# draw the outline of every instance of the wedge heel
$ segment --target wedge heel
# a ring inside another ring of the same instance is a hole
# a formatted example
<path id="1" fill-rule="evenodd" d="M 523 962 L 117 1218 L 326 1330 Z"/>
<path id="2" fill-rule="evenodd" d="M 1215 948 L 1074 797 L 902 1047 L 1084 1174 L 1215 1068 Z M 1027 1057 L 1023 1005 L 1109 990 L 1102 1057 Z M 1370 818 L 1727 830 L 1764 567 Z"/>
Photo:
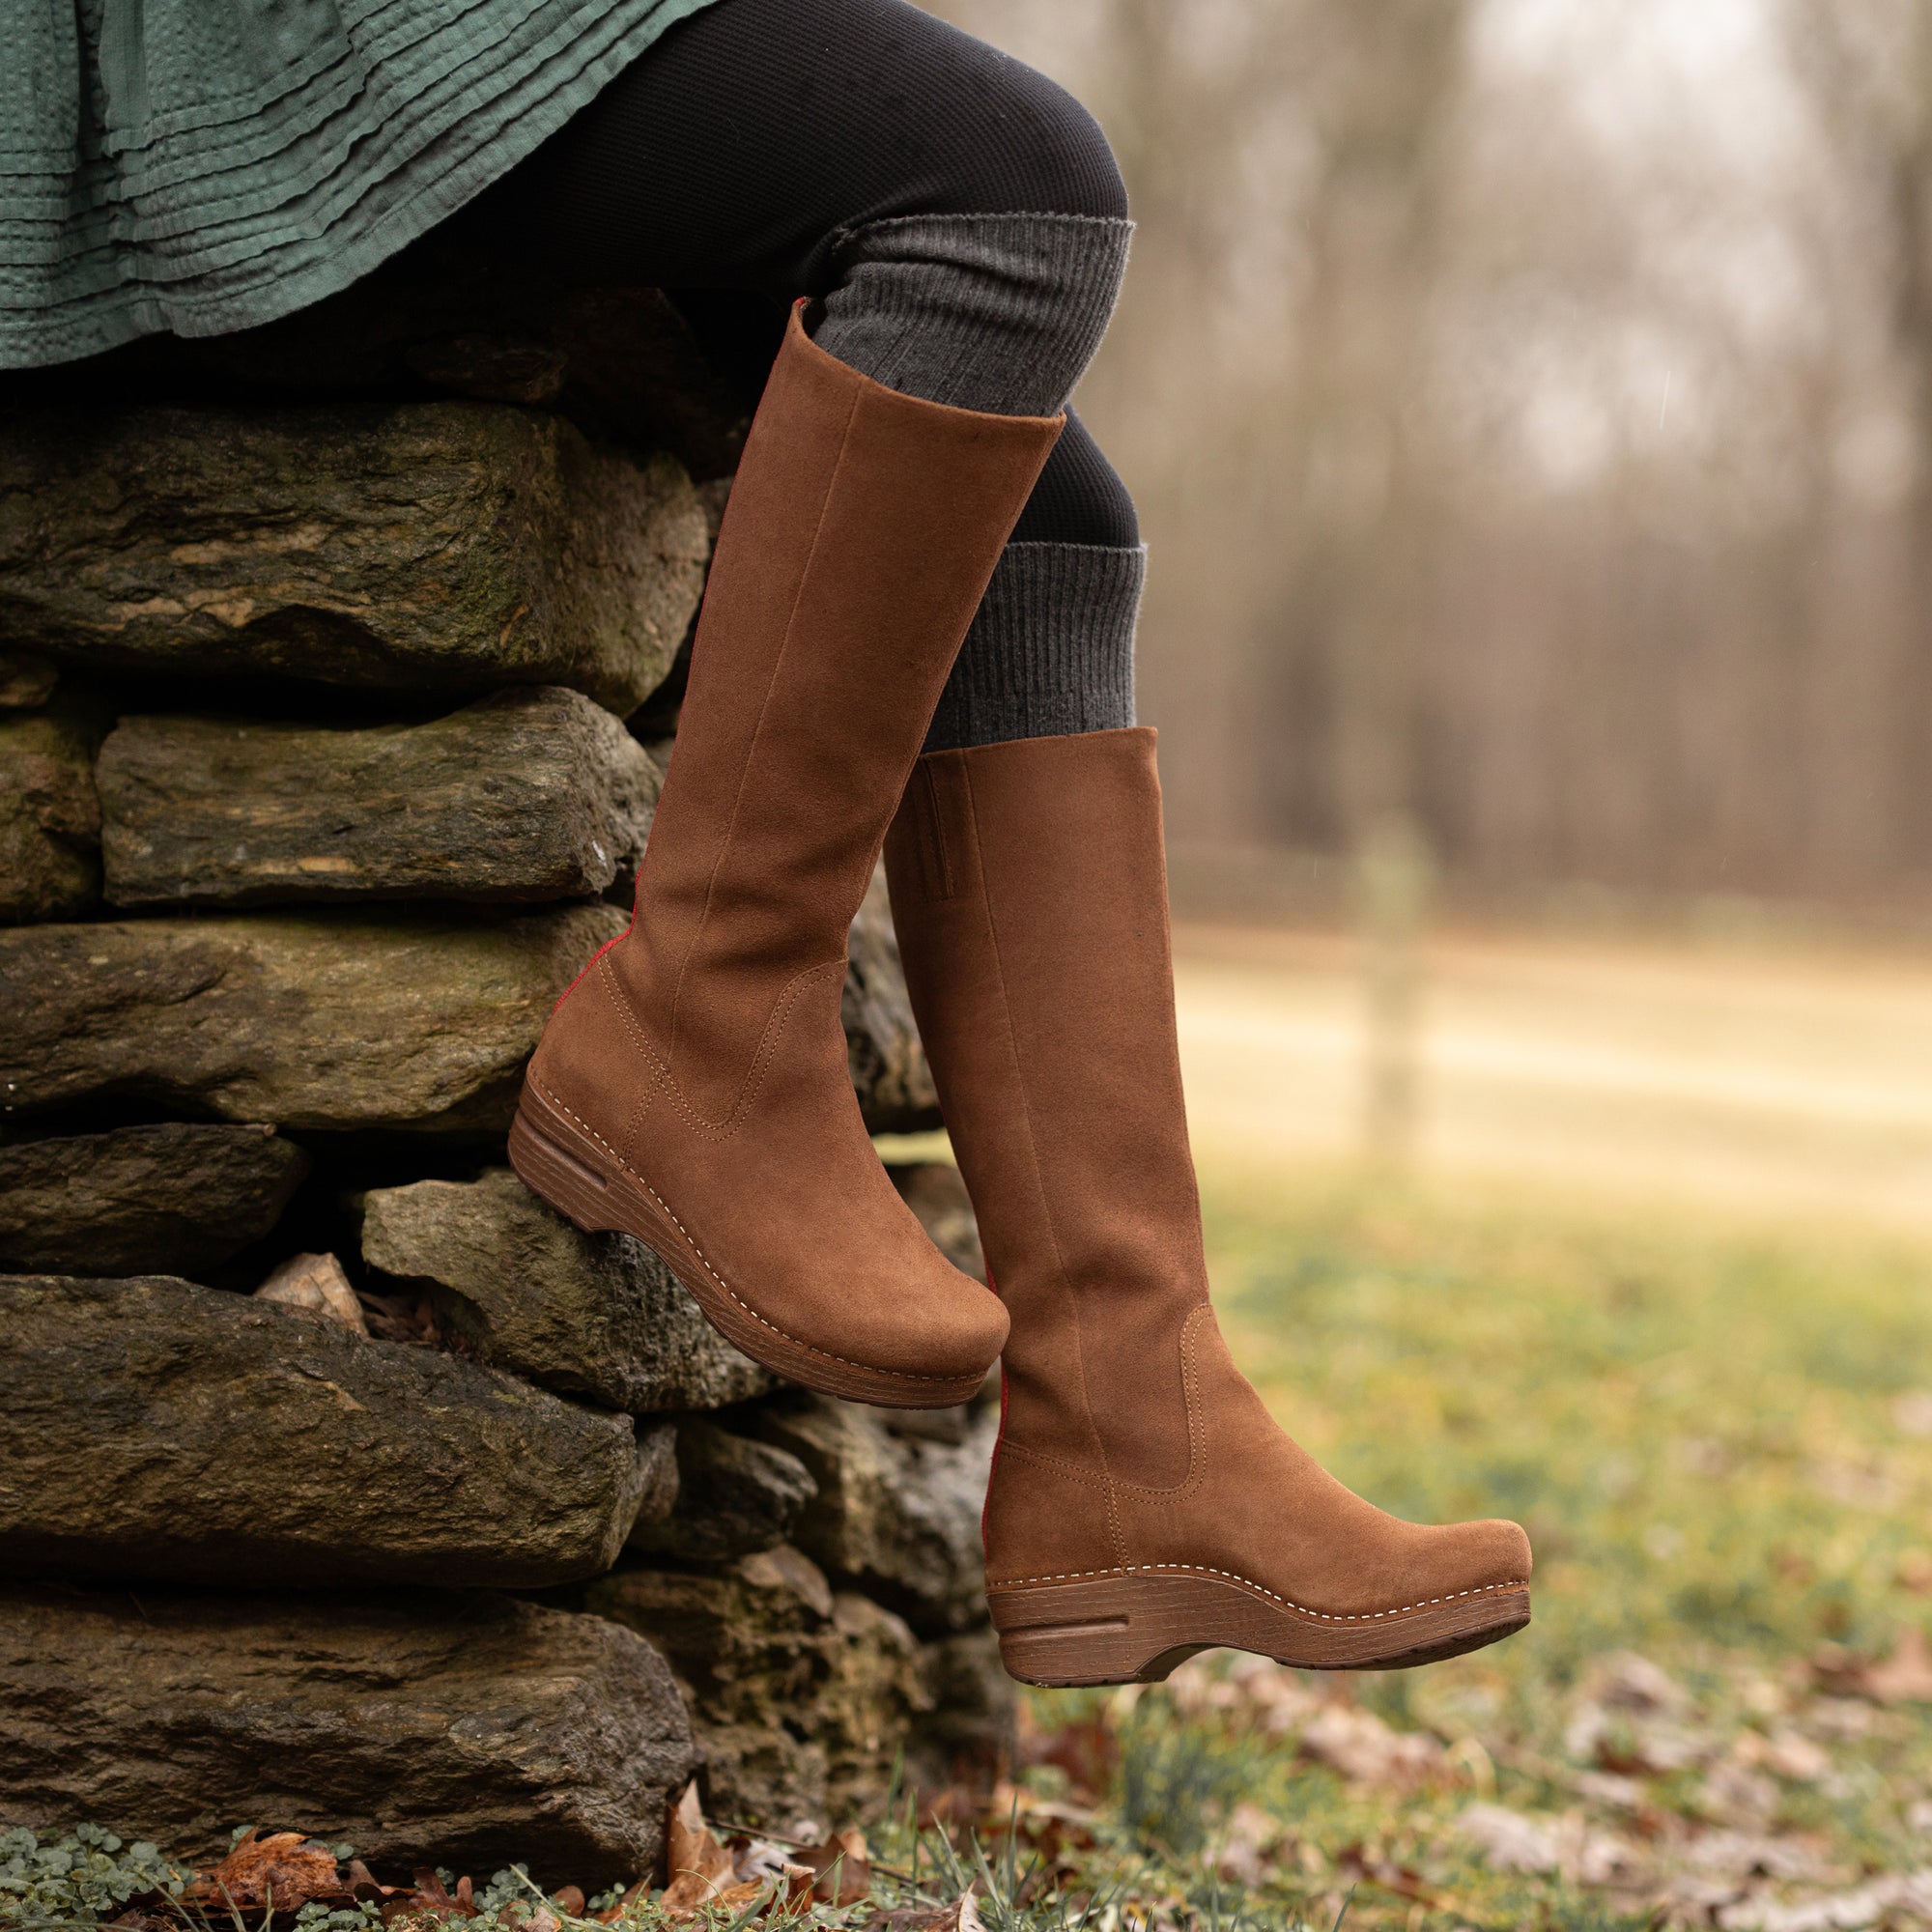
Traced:
<path id="1" fill-rule="evenodd" d="M 1182 1661 L 1206 1648 L 1232 1647 L 1268 1656 L 1285 1664 L 1309 1669 L 1393 1669 L 1436 1661 L 1488 1645 L 1526 1626 L 1531 1616 L 1526 1586 L 1501 1586 L 1381 1615 L 1325 1617 L 1294 1608 L 1237 1579 L 1191 1571 L 1147 1571 L 1061 1582 L 993 1586 L 988 1594 L 1006 1669 L 1020 1681 L 1055 1689 L 1163 1680 Z"/>

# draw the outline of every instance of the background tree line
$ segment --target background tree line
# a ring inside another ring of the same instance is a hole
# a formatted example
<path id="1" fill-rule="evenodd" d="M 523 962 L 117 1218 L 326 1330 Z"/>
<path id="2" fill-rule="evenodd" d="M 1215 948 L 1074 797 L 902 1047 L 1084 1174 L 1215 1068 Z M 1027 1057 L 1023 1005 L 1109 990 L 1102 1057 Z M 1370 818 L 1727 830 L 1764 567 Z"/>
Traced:
<path id="1" fill-rule="evenodd" d="M 1143 715 L 1160 725 L 1176 851 L 1346 853 L 1391 812 L 1411 817 L 1453 878 L 1504 889 L 1583 881 L 1634 890 L 1932 901 L 1932 0 L 942 0 L 935 10 L 1060 76 L 1094 107 L 1118 148 L 1140 224 L 1126 299 L 1081 404 L 1136 492 L 1153 558 L 1140 666 Z"/>

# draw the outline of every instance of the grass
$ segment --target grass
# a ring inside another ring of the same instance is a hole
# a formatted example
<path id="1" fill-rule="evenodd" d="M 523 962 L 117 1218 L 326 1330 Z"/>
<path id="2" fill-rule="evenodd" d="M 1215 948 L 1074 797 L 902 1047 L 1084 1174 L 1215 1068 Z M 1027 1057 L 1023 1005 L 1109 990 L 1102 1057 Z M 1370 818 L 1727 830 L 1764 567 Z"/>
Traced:
<path id="1" fill-rule="evenodd" d="M 1923 1619 L 1932 1560 L 1932 1402 L 1913 1398 L 1932 1386 L 1932 1257 L 1910 1246 L 1844 1236 L 1740 1233 L 1689 1220 L 1520 1211 L 1410 1192 L 1337 1187 L 1263 1217 L 1227 1197 L 1209 1207 L 1217 1291 L 1234 1349 L 1284 1422 L 1342 1478 L 1395 1513 L 1422 1520 L 1502 1513 L 1526 1522 L 1537 1549 L 1536 1622 L 1520 1638 L 1474 1660 L 1358 1688 L 1397 1716 L 1410 1693 L 1439 1699 L 1479 1684 L 1503 1694 L 1519 1726 L 1605 1650 L 1635 1648 L 1672 1668 L 1719 1648 L 1779 1667 L 1827 1640 L 1861 1648 L 1888 1644 L 1901 1622 Z"/>
<path id="2" fill-rule="evenodd" d="M 1270 1732 L 1266 1706 L 1210 1659 L 1186 1667 L 1172 1689 L 1094 1700 L 1085 1719 L 1112 1729 L 1121 1755 L 1106 1796 L 1115 1827 L 1180 1867 L 1217 1864 L 1245 1879 L 1246 1909 L 1320 1921 L 1350 1895 L 1350 1922 L 1480 1925 L 1694 1922 L 1792 1929 L 1932 1916 L 1897 1893 L 1896 1876 L 1931 1863 L 1932 1684 L 1873 1669 L 1932 1613 L 1932 1256 L 1910 1244 L 1843 1232 L 1752 1233 L 1677 1213 L 1646 1215 L 1477 1201 L 1398 1186 L 1329 1182 L 1280 1192 L 1210 1190 L 1208 1223 L 1217 1298 L 1235 1350 L 1286 1426 L 1346 1482 L 1397 1514 L 1426 1520 L 1506 1513 L 1527 1523 L 1537 1549 L 1536 1622 L 1506 1645 L 1415 1672 L 1299 1682 L 1301 1696 L 1333 1695 L 1436 1755 L 1349 1777 L 1309 1759 L 1306 1713 Z M 1522 1871 L 1536 1852 L 1490 1851 L 1456 1822 L 1473 1804 L 1520 1813 L 1543 1834 L 1546 1871 Z M 1068 1723 L 1065 1700 L 1041 1695 L 1030 1707 L 1043 1734 Z M 1666 1674 L 1650 1707 L 1632 1652 Z"/>
<path id="3" fill-rule="evenodd" d="M 876 1890 L 867 1904 L 810 1912 L 813 1922 L 907 1932 L 962 1932 L 945 1911 L 970 1886 L 986 1932 L 1236 1932 L 1246 1926 L 1458 1928 L 1717 1925 L 1724 1932 L 1831 1932 L 1931 1920 L 1932 1805 L 1932 1656 L 1914 1664 L 1913 1637 L 1932 1620 L 1932 1255 L 1860 1232 L 1755 1233 L 1674 1212 L 1638 1215 L 1336 1180 L 1210 1189 L 1207 1211 L 1218 1304 L 1237 1355 L 1298 1439 L 1365 1495 L 1414 1519 L 1509 1513 L 1527 1522 L 1537 1547 L 1536 1623 L 1504 1646 L 1412 1673 L 1321 1680 L 1224 1657 L 1196 1660 L 1162 1688 L 1029 1695 L 1017 1779 L 972 1815 L 894 1813 L 867 1825 Z M 112 1886 L 98 1909 L 52 1915 L 67 1923 L 109 1920 Z M 654 1932 L 663 1911 L 645 1900 L 624 1921 Z"/>

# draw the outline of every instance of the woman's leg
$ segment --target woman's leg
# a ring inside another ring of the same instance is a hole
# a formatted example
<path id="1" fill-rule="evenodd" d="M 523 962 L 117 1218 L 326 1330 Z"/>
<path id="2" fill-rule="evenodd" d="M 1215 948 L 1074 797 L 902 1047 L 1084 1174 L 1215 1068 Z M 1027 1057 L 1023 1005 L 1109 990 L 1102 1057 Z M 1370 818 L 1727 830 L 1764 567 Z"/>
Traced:
<path id="1" fill-rule="evenodd" d="M 1056 412 L 1105 326 L 1125 246 L 1124 216 L 1077 202 L 1119 189 L 1093 125 L 1048 82 L 892 0 L 727 0 L 686 23 L 465 220 L 469 231 L 572 277 L 744 288 L 811 298 L 812 341 L 795 308 L 736 476 L 696 636 L 677 741 L 639 879 L 636 921 L 559 1005 L 533 1062 L 511 1151 L 526 1179 L 585 1226 L 625 1228 L 656 1246 L 731 1340 L 787 1377 L 846 1396 L 905 1405 L 946 1404 L 971 1391 L 1005 1339 L 1000 1304 L 939 1259 L 884 1177 L 857 1116 L 838 1021 L 846 932 L 963 637 L 1062 425 Z M 933 101 L 959 120 L 938 142 L 923 117 Z"/>
<path id="2" fill-rule="evenodd" d="M 1058 411 L 1096 347 L 1114 300 L 1129 234 L 1125 189 L 1102 132 L 1081 104 L 1046 77 L 897 0 L 723 0 L 679 26 L 465 220 L 472 231 L 574 280 L 754 291 L 781 304 L 802 295 L 822 299 L 813 339 L 843 361 L 895 390 L 964 408 L 1022 414 Z M 928 749 L 1133 723 L 1132 644 L 1145 561 L 1131 497 L 1092 437 L 1070 414 L 990 585 L 934 719 Z"/>
<path id="3" fill-rule="evenodd" d="M 1276 1429 L 1228 1359 L 1212 1324 L 1179 1091 L 1151 734 L 1131 729 L 1130 642 L 1141 558 L 1130 502 L 1090 439 L 1071 424 L 1019 509 L 985 500 L 973 532 L 990 578 L 895 828 L 889 860 L 909 980 L 1011 1321 L 1007 1425 L 987 1514 L 990 1590 L 1010 1667 L 1046 1683 L 1159 1675 L 1193 1648 L 1228 1642 L 1316 1664 L 1412 1662 L 1505 1635 L 1527 1616 L 1528 1548 L 1513 1524 L 1421 1528 L 1389 1520 L 1332 1482 Z M 510 188 L 577 273 L 815 296 L 819 345 L 890 391 L 1009 418 L 1062 402 L 1098 336 L 1125 239 L 1117 181 L 1089 122 L 1044 82 L 888 0 L 727 0 L 668 41 Z M 898 786 L 964 623 L 956 512 L 907 520 L 898 497 L 933 480 L 957 498 L 973 436 L 943 456 L 907 422 L 856 523 L 824 516 L 838 492 L 810 489 L 788 517 L 781 480 L 829 457 L 812 437 L 783 439 L 810 366 L 782 355 L 737 485 L 694 664 L 693 694 L 640 895 L 639 923 L 681 934 L 689 913 L 650 873 L 668 842 L 710 857 L 718 840 L 676 801 L 724 772 L 736 801 L 810 825 L 836 819 L 842 874 L 825 945 L 869 862 L 878 799 Z M 827 1246 L 837 1267 L 886 1260 L 862 1302 L 909 1311 L 911 1331 L 872 1323 L 863 1348 L 880 1361 L 933 1323 L 929 1285 L 870 1216 L 859 1151 L 807 1113 L 808 1140 L 737 1175 L 784 1193 L 802 1247 Z M 808 796 L 781 796 L 785 773 L 720 728 L 753 672 L 777 680 L 797 613 L 815 598 L 783 554 L 812 518 L 875 595 L 804 626 L 792 663 L 810 671 L 769 722 L 831 746 Z M 749 871 L 713 864 L 704 890 L 776 899 L 800 852 L 777 838 Z M 895 609 L 950 572 L 955 591 L 944 623 L 895 629 Z M 552 1058 L 610 1053 L 622 987 L 609 1015 Z M 730 945 L 705 955 L 708 980 L 747 977 Z M 736 1239 L 754 1216 L 742 1190 L 715 1222 Z M 650 1027 L 665 1004 L 646 974 L 633 1007 Z M 887 667 L 915 661 L 883 709 L 875 688 Z M 780 580 L 775 604 L 741 594 L 760 575 Z M 753 973 L 752 1016 L 778 1009 Z M 872 714 L 856 746 L 840 714 Z M 702 1196 L 683 1149 L 667 1160 Z M 840 781 L 858 753 L 868 781 Z"/>
<path id="4" fill-rule="evenodd" d="M 1131 497 L 1079 418 L 1069 410 L 1067 422 L 997 566 L 941 698 L 923 749 L 932 753 L 1024 738 L 1125 727 L 1135 722 L 1132 650 L 1146 560 Z"/>

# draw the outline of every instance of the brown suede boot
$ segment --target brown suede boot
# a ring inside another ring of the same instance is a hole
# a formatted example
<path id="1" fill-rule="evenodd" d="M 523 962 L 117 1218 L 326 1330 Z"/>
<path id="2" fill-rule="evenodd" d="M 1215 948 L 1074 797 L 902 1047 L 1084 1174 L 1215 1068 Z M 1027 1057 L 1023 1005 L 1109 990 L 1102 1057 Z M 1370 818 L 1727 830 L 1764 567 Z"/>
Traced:
<path id="1" fill-rule="evenodd" d="M 887 390 L 812 345 L 795 312 L 749 438 L 707 586 L 675 748 L 640 869 L 633 926 L 598 957 L 557 1007 L 530 1065 L 510 1156 L 527 1184 L 585 1229 L 625 1229 L 652 1245 L 736 1347 L 793 1381 L 849 1399 L 900 1406 L 951 1406 L 977 1389 L 1008 1328 L 999 1299 L 941 1259 L 883 1172 L 858 1112 L 839 1016 L 848 931 L 954 654 L 1063 419 L 1011 418 L 941 406 Z"/>
<path id="2" fill-rule="evenodd" d="M 1230 1359 L 1208 1301 L 1196 1186 L 1186 1136 L 1175 1024 L 1154 733 L 1129 729 L 939 753 L 921 759 L 886 846 L 893 905 L 914 1006 L 994 1276 L 1013 1322 L 1005 1356 L 1003 1430 L 984 1518 L 989 1597 L 1008 1670 L 1029 1683 L 1067 1685 L 1157 1680 L 1201 1648 L 1232 1645 L 1305 1668 L 1384 1668 L 1431 1661 L 1494 1641 L 1527 1623 L 1530 1552 L 1522 1530 L 1503 1520 L 1423 1527 L 1386 1516 L 1334 1481 L 1281 1431 Z"/>

